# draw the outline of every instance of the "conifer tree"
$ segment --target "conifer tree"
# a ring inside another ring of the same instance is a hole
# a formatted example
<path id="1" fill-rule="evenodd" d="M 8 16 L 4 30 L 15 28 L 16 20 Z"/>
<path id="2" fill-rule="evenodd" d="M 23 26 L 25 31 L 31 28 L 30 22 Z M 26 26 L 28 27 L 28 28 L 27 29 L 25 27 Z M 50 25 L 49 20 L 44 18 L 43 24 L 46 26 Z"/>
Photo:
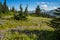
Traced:
<path id="1" fill-rule="evenodd" d="M 11 12 L 12 11 L 14 15 L 14 19 L 19 20 L 20 18 L 19 14 L 17 12 L 14 7 L 13 5 Z"/>
<path id="2" fill-rule="evenodd" d="M 40 15 L 40 9 L 39 4 L 36 9 L 36 13 L 35 11 L 36 15 Z"/>
<path id="3" fill-rule="evenodd" d="M 0 1 L 0 14 L 2 11 L 2 3 Z"/>
<path id="4" fill-rule="evenodd" d="M 22 18 L 23 13 L 22 4 L 20 4 L 20 5 L 20 11 L 19 14 L 21 20 Z"/>
<path id="5" fill-rule="evenodd" d="M 13 6 L 11 11 L 14 12 L 15 12 L 15 10 L 14 6 Z"/>
<path id="6" fill-rule="evenodd" d="M 8 12 L 9 11 L 8 7 L 6 3 L 6 0 L 4 0 L 3 9 L 3 13 Z"/>
<path id="7" fill-rule="evenodd" d="M 25 16 L 29 15 L 28 14 L 28 5 L 27 5 L 24 12 Z"/>
<path id="8" fill-rule="evenodd" d="M 22 4 L 20 4 L 20 9 L 19 16 L 22 16 L 23 14 Z"/>
<path id="9" fill-rule="evenodd" d="M 19 17 L 20 20 L 25 20 L 26 18 L 26 17 L 23 12 L 22 4 L 20 4 L 20 10 L 19 15 L 20 19 Z"/>
<path id="10" fill-rule="evenodd" d="M 0 16 L 1 18 L 2 10 L 2 2 L 0 2 Z"/>
<path id="11" fill-rule="evenodd" d="M 59 40 L 60 38 L 60 8 L 59 8 L 55 10 L 54 13 L 56 16 L 57 17 L 53 18 L 53 20 L 51 22 L 50 27 L 51 25 L 54 29 L 55 27 L 55 37 L 57 37 L 53 40 Z"/>
<path id="12" fill-rule="evenodd" d="M 20 9 L 18 13 L 20 14 L 15 13 L 14 15 L 14 19 L 19 20 L 25 20 L 26 18 L 26 17 L 23 11 L 22 4 L 20 4 Z"/>

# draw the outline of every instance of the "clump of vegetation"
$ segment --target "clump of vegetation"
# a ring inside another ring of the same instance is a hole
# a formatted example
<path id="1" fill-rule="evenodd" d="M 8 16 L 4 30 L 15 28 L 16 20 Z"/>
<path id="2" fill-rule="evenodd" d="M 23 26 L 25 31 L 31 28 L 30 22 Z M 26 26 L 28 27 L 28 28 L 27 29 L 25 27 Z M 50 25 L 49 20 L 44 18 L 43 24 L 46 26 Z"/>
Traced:
<path id="1" fill-rule="evenodd" d="M 33 31 L 27 30 L 10 30 L 9 32 L 5 33 L 5 36 L 1 39 L 4 40 L 54 40 L 54 34 L 53 36 L 54 32 L 52 31 L 44 31 L 40 30 L 42 31 L 38 30 L 31 30 Z"/>
<path id="2" fill-rule="evenodd" d="M 55 10 L 54 14 L 56 14 L 56 17 L 52 19 L 54 20 L 51 21 L 50 27 L 51 25 L 54 29 L 55 27 L 55 38 L 56 36 L 55 40 L 59 40 L 60 39 L 59 35 L 60 37 L 60 8 L 59 8 Z"/>

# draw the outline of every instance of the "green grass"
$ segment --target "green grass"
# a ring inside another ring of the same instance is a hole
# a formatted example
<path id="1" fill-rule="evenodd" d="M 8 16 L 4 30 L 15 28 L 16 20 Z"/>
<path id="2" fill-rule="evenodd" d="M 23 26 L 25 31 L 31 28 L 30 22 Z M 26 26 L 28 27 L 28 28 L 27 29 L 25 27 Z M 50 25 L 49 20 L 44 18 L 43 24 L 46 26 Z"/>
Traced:
<path id="1" fill-rule="evenodd" d="M 35 30 L 30 31 L 28 30 L 30 32 L 26 32 L 26 29 L 25 31 L 24 29 L 25 32 L 24 32 L 20 30 L 20 32 L 18 31 L 9 31 L 4 34 L 5 35 L 3 39 L 2 37 L 2 40 L 54 40 L 54 32 L 52 31 L 45 31 L 39 30 L 35 31 Z"/>
<path id="2" fill-rule="evenodd" d="M 7 19 L 9 20 L 6 19 L 2 20 L 4 19 L 0 19 L 0 22 L 2 22 L 0 25 L 0 29 L 4 29 L 13 28 L 18 28 L 18 27 L 23 30 L 25 29 L 32 30 L 50 30 L 50 31 L 55 29 L 47 25 L 49 24 L 45 23 L 48 22 L 52 19 L 50 18 L 37 17 L 28 16 L 28 19 L 24 21 L 18 20 L 20 21 L 12 19 Z"/>
<path id="3" fill-rule="evenodd" d="M 35 17 L 35 16 L 33 17 L 33 16 L 29 16 L 27 18 L 29 18 L 27 20 L 20 20 L 18 21 L 18 20 L 15 20 L 11 18 L 13 15 L 5 15 L 5 16 L 3 16 L 4 19 L 0 19 L 0 30 L 4 31 L 0 33 L 3 34 L 5 36 L 2 38 L 2 40 L 53 40 L 54 39 L 54 35 L 53 34 L 54 34 L 54 28 L 52 28 L 52 27 L 48 26 L 48 24 L 47 23 L 50 23 L 49 21 L 52 20 L 51 18 Z M 12 29 L 17 29 L 17 30 L 20 30 L 21 32 L 18 31 L 15 32 L 15 31 L 10 31 L 10 29 L 12 30 Z M 30 33 L 29 34 L 28 33 L 26 34 L 26 32 L 22 32 L 28 30 Z M 40 32 L 36 34 L 36 32 Z M 9 30 L 9 31 L 6 31 L 6 30 Z M 11 17 L 8 16 L 11 16 Z M 37 30 L 37 31 L 34 31 Z M 4 30 L 5 30 L 5 31 Z M 5 31 L 6 31 L 6 32 Z M 31 31 L 31 32 L 30 32 Z M 31 34 L 32 33 L 32 34 Z"/>

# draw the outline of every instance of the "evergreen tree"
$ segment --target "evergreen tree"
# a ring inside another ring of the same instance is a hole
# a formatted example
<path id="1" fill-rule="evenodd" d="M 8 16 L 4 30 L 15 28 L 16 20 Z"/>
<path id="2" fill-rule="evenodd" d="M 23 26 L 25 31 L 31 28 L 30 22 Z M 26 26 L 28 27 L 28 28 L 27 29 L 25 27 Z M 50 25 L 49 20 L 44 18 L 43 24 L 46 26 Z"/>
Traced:
<path id="1" fill-rule="evenodd" d="M 18 13 L 20 14 L 15 13 L 14 15 L 14 19 L 19 20 L 25 20 L 26 18 L 25 14 L 23 12 L 22 4 L 20 4 L 20 11 Z"/>
<path id="2" fill-rule="evenodd" d="M 36 9 L 36 13 L 35 11 L 36 15 L 40 15 L 40 9 L 39 4 Z"/>
<path id="3" fill-rule="evenodd" d="M 13 6 L 11 11 L 14 12 L 15 12 L 15 10 L 14 6 Z"/>
<path id="4" fill-rule="evenodd" d="M 2 3 L 0 1 L 0 16 L 1 18 L 2 10 Z"/>
<path id="5" fill-rule="evenodd" d="M 3 13 L 8 12 L 9 11 L 8 7 L 6 3 L 6 0 L 4 0 L 3 9 Z"/>
<path id="6" fill-rule="evenodd" d="M 23 12 L 22 4 L 20 4 L 20 13 L 19 11 L 20 20 L 22 20 L 26 18 L 26 17 Z"/>
<path id="7" fill-rule="evenodd" d="M 15 9 L 13 5 L 11 12 L 12 11 L 14 15 L 14 19 L 19 20 L 20 16 L 19 15 Z"/>
<path id="8" fill-rule="evenodd" d="M 2 3 L 0 1 L 0 14 L 2 11 Z"/>
<path id="9" fill-rule="evenodd" d="M 20 4 L 20 14 L 23 14 L 23 11 L 22 4 Z"/>
<path id="10" fill-rule="evenodd" d="M 56 16 L 51 22 L 50 27 L 51 25 L 54 29 L 55 27 L 55 37 L 57 37 L 53 40 L 59 40 L 60 38 L 60 8 L 59 8 L 57 9 L 56 9 L 54 13 Z"/>
<path id="11" fill-rule="evenodd" d="M 23 13 L 22 4 L 20 4 L 20 12 L 19 13 L 20 19 L 22 19 Z"/>
<path id="12" fill-rule="evenodd" d="M 26 17 L 28 14 L 28 4 L 25 9 L 25 12 L 24 13 Z"/>

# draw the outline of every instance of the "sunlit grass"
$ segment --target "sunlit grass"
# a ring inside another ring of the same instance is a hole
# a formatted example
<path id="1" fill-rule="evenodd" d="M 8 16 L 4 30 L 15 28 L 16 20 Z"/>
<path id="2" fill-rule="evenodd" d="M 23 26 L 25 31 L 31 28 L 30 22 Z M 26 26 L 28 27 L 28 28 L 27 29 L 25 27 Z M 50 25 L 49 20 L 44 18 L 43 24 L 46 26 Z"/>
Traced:
<path id="1" fill-rule="evenodd" d="M 52 27 L 48 26 L 49 25 L 45 22 L 48 22 L 52 19 L 50 18 L 37 17 L 28 16 L 28 19 L 24 21 L 18 20 L 20 21 L 12 19 L 10 20 L 11 19 L 6 20 L 5 19 L 1 25 L 0 23 L 0 29 L 4 29 L 13 28 L 18 28 L 18 26 L 21 30 L 21 27 L 23 31 L 24 29 L 33 30 L 51 30 L 49 31 L 54 30 Z M 1 20 L 2 20 L 2 19 L 1 18 Z"/>
<path id="2" fill-rule="evenodd" d="M 49 18 L 37 17 L 28 16 L 27 18 L 29 19 L 25 20 L 21 20 L 7 19 L 2 20 L 4 19 L 0 19 L 0 30 L 2 30 L 1 34 L 3 34 L 4 38 L 3 36 L 2 40 L 39 40 L 37 39 L 42 40 L 53 40 L 54 36 L 53 38 L 54 30 L 54 28 L 53 28 L 49 26 L 48 26 L 47 22 L 50 23 L 49 21 L 53 19 Z M 38 32 L 38 34 L 35 33 Z M 29 33 L 30 31 L 30 35 Z M 12 30 L 12 31 L 11 32 L 11 30 Z M 13 31 L 14 30 L 16 31 Z M 36 32 L 36 30 L 37 30 L 37 31 Z M 24 31 L 26 32 L 23 32 Z M 29 34 L 29 35 L 28 36 L 28 34 Z"/>

